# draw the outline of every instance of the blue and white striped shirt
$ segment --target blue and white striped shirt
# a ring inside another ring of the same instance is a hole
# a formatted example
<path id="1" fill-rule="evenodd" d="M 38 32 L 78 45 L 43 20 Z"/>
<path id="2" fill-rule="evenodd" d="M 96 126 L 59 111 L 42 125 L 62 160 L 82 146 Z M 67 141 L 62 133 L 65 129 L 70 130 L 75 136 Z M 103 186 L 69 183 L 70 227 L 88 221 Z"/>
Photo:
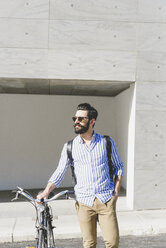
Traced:
<path id="1" fill-rule="evenodd" d="M 92 140 L 89 147 L 85 145 L 80 135 L 77 136 L 73 141 L 72 153 L 74 169 L 77 181 L 77 183 L 75 186 L 75 190 L 76 200 L 80 202 L 89 206 L 92 206 L 96 196 L 103 204 L 112 198 L 113 193 L 114 189 L 114 183 L 110 178 L 107 154 L 106 144 L 105 140 L 103 136 L 94 132 Z M 60 160 L 57 168 L 49 180 L 49 182 L 53 182 L 57 188 L 64 177 L 66 171 L 70 165 L 70 161 L 67 154 L 67 142 L 63 148 Z M 123 176 L 123 164 L 118 154 L 117 149 L 115 143 L 111 137 L 110 139 L 112 147 L 112 152 L 111 157 L 113 165 L 115 169 L 115 175 Z"/>

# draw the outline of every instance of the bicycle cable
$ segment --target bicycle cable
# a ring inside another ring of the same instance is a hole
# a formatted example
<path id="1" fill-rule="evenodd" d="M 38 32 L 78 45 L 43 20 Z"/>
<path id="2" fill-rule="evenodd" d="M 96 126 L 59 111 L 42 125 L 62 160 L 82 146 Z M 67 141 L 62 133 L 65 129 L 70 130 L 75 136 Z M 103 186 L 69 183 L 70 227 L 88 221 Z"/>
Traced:
<path id="1" fill-rule="evenodd" d="M 39 224 L 39 220 L 38 211 L 36 204 L 36 202 L 34 201 L 29 201 L 27 198 L 26 201 L 30 203 L 35 207 L 36 213 L 35 227 L 38 228 Z M 24 192 L 30 196 L 32 198 L 34 197 L 27 191 L 25 189 Z"/>

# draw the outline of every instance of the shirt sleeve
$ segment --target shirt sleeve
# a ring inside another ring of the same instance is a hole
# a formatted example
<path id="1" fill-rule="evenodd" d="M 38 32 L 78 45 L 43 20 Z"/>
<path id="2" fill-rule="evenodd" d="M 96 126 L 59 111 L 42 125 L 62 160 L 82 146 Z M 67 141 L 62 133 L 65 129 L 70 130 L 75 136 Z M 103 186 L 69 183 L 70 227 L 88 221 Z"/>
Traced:
<path id="1" fill-rule="evenodd" d="M 59 186 L 70 164 L 70 161 L 67 154 L 67 143 L 66 143 L 63 148 L 61 154 L 61 155 L 57 169 L 55 171 L 50 178 L 48 182 L 50 182 L 54 183 L 56 187 L 60 187 Z"/>
<path id="2" fill-rule="evenodd" d="M 123 176 L 124 170 L 124 165 L 120 158 L 116 145 L 113 139 L 111 137 L 110 139 L 112 147 L 112 152 L 111 157 L 112 163 L 114 167 L 115 171 L 114 172 L 115 175 L 119 176 Z"/>

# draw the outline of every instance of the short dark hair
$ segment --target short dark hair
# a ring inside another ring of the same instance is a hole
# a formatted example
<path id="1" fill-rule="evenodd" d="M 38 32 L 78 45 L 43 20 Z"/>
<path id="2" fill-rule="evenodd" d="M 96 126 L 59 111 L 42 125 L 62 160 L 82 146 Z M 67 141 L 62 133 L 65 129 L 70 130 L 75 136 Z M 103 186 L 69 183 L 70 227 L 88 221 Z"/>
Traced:
<path id="1" fill-rule="evenodd" d="M 89 119 L 90 120 L 94 118 L 96 120 L 98 115 L 98 111 L 93 107 L 89 104 L 87 103 L 81 103 L 83 104 L 79 104 L 77 107 L 77 110 L 84 110 L 88 111 L 88 115 Z"/>

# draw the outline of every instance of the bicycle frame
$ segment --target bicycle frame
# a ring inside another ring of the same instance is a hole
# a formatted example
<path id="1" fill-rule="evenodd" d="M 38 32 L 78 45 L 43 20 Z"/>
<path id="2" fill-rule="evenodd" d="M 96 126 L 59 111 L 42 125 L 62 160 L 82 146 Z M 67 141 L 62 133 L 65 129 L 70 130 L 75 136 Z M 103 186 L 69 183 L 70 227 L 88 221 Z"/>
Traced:
<path id="1" fill-rule="evenodd" d="M 22 189 L 23 188 L 17 187 L 16 193 L 16 197 L 13 199 L 11 200 L 13 201 L 18 199 L 19 195 L 23 195 L 26 199 L 28 199 L 31 204 L 35 207 L 36 211 L 36 225 L 35 225 L 37 233 L 36 238 L 36 248 L 56 248 L 54 236 L 53 231 L 54 227 L 52 224 L 53 215 L 51 212 L 51 207 L 47 204 L 50 202 L 57 199 L 58 198 L 63 195 L 66 195 L 66 199 L 70 199 L 69 194 L 73 194 L 75 192 L 67 190 L 63 191 L 62 191 L 51 198 L 49 199 L 42 199 L 42 202 L 41 200 L 35 199 L 27 192 Z"/>

